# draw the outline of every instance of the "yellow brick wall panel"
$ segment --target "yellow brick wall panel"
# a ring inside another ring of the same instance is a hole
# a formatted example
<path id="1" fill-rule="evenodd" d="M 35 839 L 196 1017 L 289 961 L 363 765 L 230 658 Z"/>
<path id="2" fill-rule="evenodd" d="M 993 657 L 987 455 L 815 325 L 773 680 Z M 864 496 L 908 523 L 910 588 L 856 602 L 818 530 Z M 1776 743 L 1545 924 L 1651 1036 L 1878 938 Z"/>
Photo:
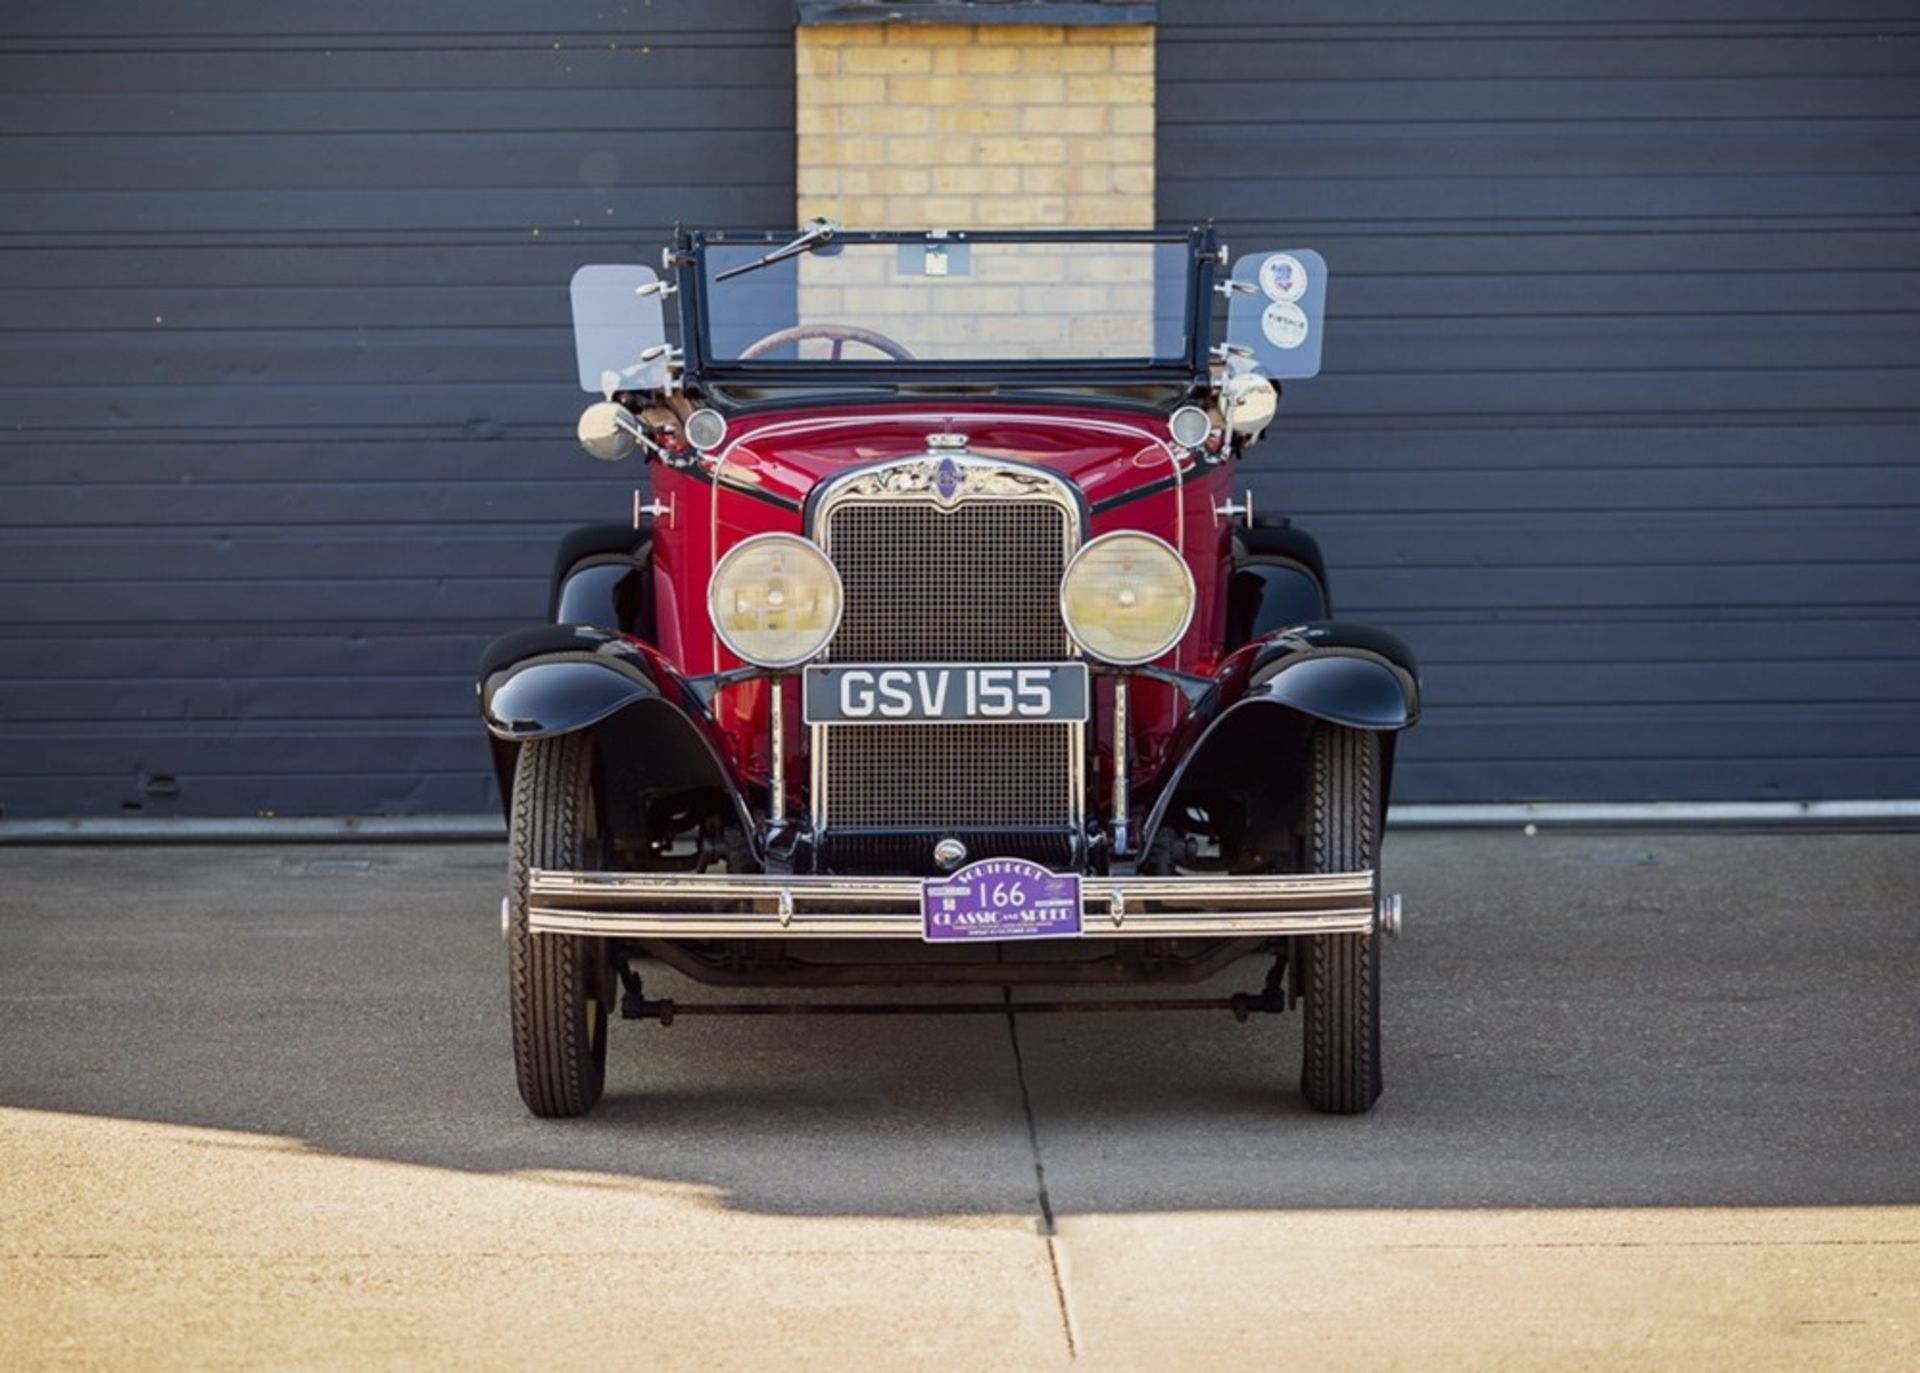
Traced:
<path id="1" fill-rule="evenodd" d="M 1069 140 L 1069 157 L 1076 162 L 1135 163 L 1149 166 L 1153 159 L 1153 138 L 1141 136 L 1119 137 L 1074 137 Z"/>
<path id="2" fill-rule="evenodd" d="M 1080 74 L 1103 73 L 1113 68 L 1113 50 L 1103 47 L 1080 48 L 1061 45 L 1053 47 L 1023 49 L 1021 55 L 1021 69 L 1028 72 L 1054 74 Z"/>
<path id="3" fill-rule="evenodd" d="M 879 46 L 885 42 L 885 36 L 878 26 L 858 25 L 835 25 L 831 26 L 810 26 L 798 29 L 796 35 L 796 45 L 839 47 Z"/>
<path id="4" fill-rule="evenodd" d="M 1138 75 L 1092 75 L 1066 77 L 1066 98 L 1075 103 L 1120 105 L 1151 103 L 1154 98 L 1154 82 L 1151 77 Z"/>
<path id="5" fill-rule="evenodd" d="M 895 165 L 890 165 L 873 171 L 870 176 L 874 189 L 887 196 L 916 195 L 926 195 L 931 189 L 931 177 L 925 169 Z"/>
<path id="6" fill-rule="evenodd" d="M 972 101 L 976 94 L 973 83 L 965 78 L 953 77 L 894 76 L 886 79 L 886 98 L 889 104 L 927 107 L 929 113 L 937 113 L 944 107 L 963 106 Z"/>
<path id="7" fill-rule="evenodd" d="M 1067 156 L 1067 140 L 1056 137 L 1019 137 L 1015 138 L 993 138 L 974 140 L 976 157 L 1013 165 L 1050 164 L 1063 162 Z"/>
<path id="8" fill-rule="evenodd" d="M 1072 198 L 1067 205 L 1067 224 L 1078 227 L 1126 227 L 1138 224 L 1141 205 L 1140 197 L 1117 195 L 1087 195 Z"/>
<path id="9" fill-rule="evenodd" d="M 1007 74 L 1019 72 L 1022 68 L 1022 55 L 1019 50 L 1010 48 L 978 48 L 957 50 L 941 50 L 935 54 L 937 71 L 976 75 Z"/>
<path id="10" fill-rule="evenodd" d="M 838 73 L 838 48 L 808 42 L 803 39 L 796 39 L 796 75 L 803 78 L 812 77 L 832 76 Z"/>
<path id="11" fill-rule="evenodd" d="M 848 50 L 840 55 L 841 71 L 851 75 L 927 74 L 932 70 L 932 53 L 926 48 L 886 47 Z"/>
<path id="12" fill-rule="evenodd" d="M 1019 168 L 986 166 L 943 166 L 932 169 L 932 190 L 938 194 L 972 196 L 1017 194 L 1022 188 L 1023 170 Z"/>
<path id="13" fill-rule="evenodd" d="M 975 40 L 976 26 L 966 25 L 921 25 L 889 24 L 883 26 L 885 42 L 890 45 L 940 47 L 972 44 Z"/>
<path id="14" fill-rule="evenodd" d="M 1147 226 L 1153 222 L 1153 31 L 1151 27 L 931 26 L 885 24 L 804 28 L 795 40 L 801 216 L 826 212 L 848 223 L 881 227 Z M 1035 263 L 1037 280 L 1058 279 L 1059 264 Z"/>
<path id="15" fill-rule="evenodd" d="M 1113 189 L 1113 168 L 1108 164 L 1071 165 L 1066 169 L 1068 178 L 1067 190 L 1071 193 L 1077 194 L 1098 193 L 1110 193 Z"/>
<path id="16" fill-rule="evenodd" d="M 976 88 L 976 98 L 984 104 L 1025 106 L 1062 103 L 1067 97 L 1067 80 L 1059 77 L 1022 75 L 1002 78 L 980 78 Z"/>
<path id="17" fill-rule="evenodd" d="M 885 79 L 877 77 L 834 76 L 801 80 L 797 85 L 797 107 L 801 109 L 881 103 L 886 95 Z"/>
<path id="18" fill-rule="evenodd" d="M 1020 126 L 1022 111 L 1016 108 L 1003 108 L 962 106 L 938 108 L 933 111 L 934 132 L 949 134 L 996 134 L 1016 132 Z"/>
<path id="19" fill-rule="evenodd" d="M 1069 189 L 1068 168 L 1061 164 L 1041 165 L 1020 168 L 1021 188 L 1023 192 L 1041 194 L 1065 194 Z"/>
<path id="20" fill-rule="evenodd" d="M 797 219 L 802 222 L 817 217 L 831 217 L 853 226 L 881 226 L 886 224 L 886 202 L 878 197 L 842 196 L 831 197 L 799 197 Z"/>
<path id="21" fill-rule="evenodd" d="M 1058 26 L 1020 25 L 983 25 L 978 28 L 975 42 L 981 45 L 991 45 L 1042 48 L 1066 41 L 1069 30 Z"/>
<path id="22" fill-rule="evenodd" d="M 943 227 L 964 226 L 970 219 L 976 201 L 968 197 L 953 197 L 931 196 L 925 199 L 917 210 L 917 224 L 922 227 Z"/>
<path id="23" fill-rule="evenodd" d="M 1104 45 L 1118 48 L 1144 46 L 1150 50 L 1154 41 L 1154 28 L 1150 25 L 1120 25 L 1108 26 L 1088 25 L 1065 29 L 1066 41 L 1077 44 Z"/>
<path id="24" fill-rule="evenodd" d="M 929 110 L 923 105 L 897 105 L 889 103 L 872 106 L 852 106 L 837 111 L 839 132 L 858 134 L 923 134 L 929 131 L 931 122 Z"/>
<path id="25" fill-rule="evenodd" d="M 1011 199 L 988 199 L 977 202 L 975 209 L 975 220 L 981 227 L 1058 227 L 1068 224 L 1068 203 L 1063 196 L 1022 196 Z"/>
<path id="26" fill-rule="evenodd" d="M 1108 132 L 1110 109 L 1104 105 L 1028 105 L 1020 110 L 1021 130 L 1026 133 L 1097 134 Z"/>
<path id="27" fill-rule="evenodd" d="M 900 136 L 887 139 L 884 155 L 889 162 L 926 166 L 932 163 L 937 142 L 946 142 L 928 137 Z"/>
<path id="28" fill-rule="evenodd" d="M 799 138 L 798 142 L 799 166 L 870 166 L 878 163 L 885 157 L 886 143 L 882 138 L 863 137 L 857 138 L 834 134 Z"/>

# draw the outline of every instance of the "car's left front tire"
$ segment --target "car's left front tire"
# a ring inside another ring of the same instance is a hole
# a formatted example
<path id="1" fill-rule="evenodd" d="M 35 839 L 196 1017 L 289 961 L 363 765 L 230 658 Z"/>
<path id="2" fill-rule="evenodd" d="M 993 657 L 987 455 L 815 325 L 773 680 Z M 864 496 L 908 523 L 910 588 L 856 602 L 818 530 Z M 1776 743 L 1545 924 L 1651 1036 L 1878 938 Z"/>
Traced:
<path id="1" fill-rule="evenodd" d="M 517 759 L 511 808 L 507 936 L 512 1034 L 518 1090 L 531 1113 L 545 1118 L 583 1115 L 599 1101 L 604 1088 L 609 1011 L 617 994 L 617 977 L 602 939 L 530 931 L 528 921 L 529 875 L 533 869 L 582 870 L 594 866 L 599 850 L 590 739 L 575 733 L 530 741 L 522 746 Z"/>

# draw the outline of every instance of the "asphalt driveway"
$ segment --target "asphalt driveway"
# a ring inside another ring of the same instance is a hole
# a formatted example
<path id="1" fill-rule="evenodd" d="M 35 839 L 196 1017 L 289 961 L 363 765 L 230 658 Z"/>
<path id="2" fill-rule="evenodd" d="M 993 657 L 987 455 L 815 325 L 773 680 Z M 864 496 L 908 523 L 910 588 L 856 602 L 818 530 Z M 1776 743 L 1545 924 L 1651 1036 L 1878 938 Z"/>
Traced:
<path id="1" fill-rule="evenodd" d="M 1412 835 L 1389 839 L 1389 881 L 1407 894 L 1408 928 L 1386 961 L 1387 1094 L 1371 1118 L 1323 1120 L 1297 1103 L 1298 1018 L 1209 1015 L 706 1020 L 616 1027 L 607 1103 L 584 1122 L 531 1121 L 512 1089 L 497 914 L 504 857 L 487 846 L 0 848 L 0 1366 L 550 1365 L 585 1359 L 695 1366 L 1171 1367 L 1296 1361 L 1343 1366 L 1602 1364 L 1914 1367 L 1920 1352 L 1920 835 Z"/>

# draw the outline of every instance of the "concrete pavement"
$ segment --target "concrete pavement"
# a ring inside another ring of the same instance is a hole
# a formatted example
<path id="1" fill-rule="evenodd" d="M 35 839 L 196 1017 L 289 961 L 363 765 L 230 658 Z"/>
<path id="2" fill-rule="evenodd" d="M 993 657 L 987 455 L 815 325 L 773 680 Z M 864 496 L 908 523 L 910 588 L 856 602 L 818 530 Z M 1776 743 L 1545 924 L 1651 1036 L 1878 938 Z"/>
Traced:
<path id="1" fill-rule="evenodd" d="M 1293 1361 L 1340 1367 L 1611 1365 L 1891 1367 L 1920 1364 L 1920 922 L 1920 836 L 1420 834 L 1389 840 L 1388 877 L 1408 895 L 1408 936 L 1388 948 L 1386 1097 L 1371 1118 L 1314 1118 L 1293 1097 L 1298 1019 L 1161 1016 L 704 1021 L 616 1027 L 608 1102 L 584 1122 L 534 1122 L 518 1106 L 507 1053 L 497 903 L 504 858 L 488 846 L 0 849 L 0 1367 L 441 1365 L 489 1367 L 627 1358 L 662 1366 L 1170 1367 Z"/>

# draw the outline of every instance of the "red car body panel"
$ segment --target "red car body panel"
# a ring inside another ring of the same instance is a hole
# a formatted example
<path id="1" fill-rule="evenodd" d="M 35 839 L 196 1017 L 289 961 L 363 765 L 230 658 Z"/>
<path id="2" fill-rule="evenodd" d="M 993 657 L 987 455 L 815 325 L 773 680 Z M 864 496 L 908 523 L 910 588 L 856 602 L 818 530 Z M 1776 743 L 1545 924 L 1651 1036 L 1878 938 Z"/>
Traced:
<path id="1" fill-rule="evenodd" d="M 712 632 L 705 598 L 716 559 L 746 537 L 774 531 L 805 534 L 803 505 L 816 484 L 857 467 L 926 453 L 928 435 L 949 428 L 967 435 L 969 453 L 1041 466 L 1072 481 L 1088 500 L 1088 538 L 1123 529 L 1153 533 L 1181 551 L 1192 573 L 1197 591 L 1195 615 L 1184 639 L 1159 665 L 1185 672 L 1211 674 L 1221 658 L 1231 551 L 1231 523 L 1217 511 L 1231 493 L 1231 465 L 1200 460 L 1169 443 L 1162 414 L 1113 407 L 944 403 L 798 408 L 738 418 L 723 447 L 691 470 L 660 464 L 653 469 L 653 495 L 669 512 L 656 517 L 652 531 L 658 648 L 684 675 L 695 676 L 740 666 Z M 742 779 L 763 785 L 769 780 L 769 681 L 749 680 L 723 689 L 713 704 L 728 763 Z M 1166 765 L 1185 707 L 1174 687 L 1135 678 L 1129 682 L 1134 780 L 1149 785 Z M 1110 780 L 1112 690 L 1097 690 L 1093 785 L 1104 789 Z M 796 806 L 805 769 L 806 731 L 789 729 L 786 773 Z M 798 681 L 784 681 L 788 720 L 799 720 Z"/>

